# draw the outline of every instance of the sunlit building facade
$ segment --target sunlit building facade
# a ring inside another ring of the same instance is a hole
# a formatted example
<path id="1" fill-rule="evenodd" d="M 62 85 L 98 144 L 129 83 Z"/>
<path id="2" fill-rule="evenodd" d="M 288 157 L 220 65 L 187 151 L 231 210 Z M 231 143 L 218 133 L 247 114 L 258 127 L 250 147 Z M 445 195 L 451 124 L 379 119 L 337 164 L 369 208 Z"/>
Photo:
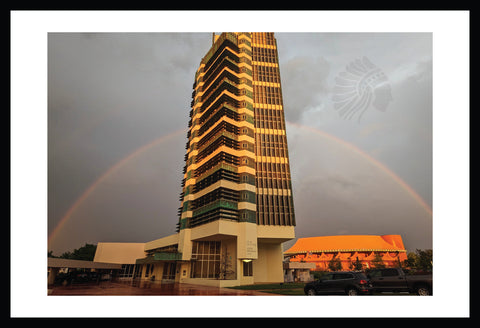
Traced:
<path id="1" fill-rule="evenodd" d="M 312 270 L 320 271 L 369 269 L 381 265 L 385 267 L 396 267 L 401 265 L 401 263 L 407 259 L 407 253 L 400 235 L 341 235 L 339 236 L 326 236 L 303 238 L 299 238 L 291 248 L 285 251 L 285 256 L 291 262 L 311 263 L 316 265 Z"/>
<path id="2" fill-rule="evenodd" d="M 195 78 L 186 148 L 183 188 L 181 196 L 182 206 L 179 210 L 180 216 L 178 231 L 222 219 L 253 223 L 260 225 L 287 226 L 294 226 L 295 222 L 282 96 L 276 42 L 272 33 L 225 33 L 214 36 L 213 46 L 202 60 Z"/>
<path id="3" fill-rule="evenodd" d="M 188 132 L 178 225 L 178 252 L 182 254 L 180 265 L 180 279 L 186 281 L 210 280 L 211 283 L 223 285 L 273 281 L 278 282 L 283 281 L 282 256 L 281 243 L 294 237 L 295 221 L 282 95 L 276 43 L 273 33 L 224 33 L 213 36 L 211 48 L 202 59 L 194 80 Z"/>
<path id="4" fill-rule="evenodd" d="M 145 243 L 145 257 L 136 260 L 135 277 L 160 281 L 171 281 L 222 286 L 249 284 L 260 282 L 283 282 L 283 256 L 282 243 L 294 237 L 295 218 L 277 48 L 274 33 L 223 33 L 212 37 L 212 46 L 201 61 L 194 79 L 185 157 L 184 175 L 181 185 L 179 216 L 176 234 Z"/>

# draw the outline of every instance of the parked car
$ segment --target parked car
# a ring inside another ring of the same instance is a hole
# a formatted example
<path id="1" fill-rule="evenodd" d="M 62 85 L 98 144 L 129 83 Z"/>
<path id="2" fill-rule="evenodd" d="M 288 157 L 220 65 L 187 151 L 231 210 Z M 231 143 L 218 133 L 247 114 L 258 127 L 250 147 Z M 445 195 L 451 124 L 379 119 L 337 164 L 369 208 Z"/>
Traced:
<path id="1" fill-rule="evenodd" d="M 404 292 L 415 293 L 423 296 L 428 295 L 432 295 L 432 274 L 430 273 L 417 275 L 413 274 L 407 274 L 400 268 L 385 268 L 383 269 L 376 269 L 370 270 L 367 274 L 367 276 L 370 280 L 373 286 L 375 292 Z"/>
<path id="2" fill-rule="evenodd" d="M 369 280 L 363 272 L 349 271 L 345 271 L 341 272 L 330 272 L 326 274 L 319 279 L 306 284 L 304 288 L 305 295 L 335 294 L 357 295 L 362 294 L 371 294 L 372 288 Z"/>
<path id="3" fill-rule="evenodd" d="M 74 270 L 67 273 L 59 273 L 55 278 L 54 285 L 65 285 L 78 284 L 92 282 L 97 282 L 99 277 L 97 272 L 86 272 Z"/>

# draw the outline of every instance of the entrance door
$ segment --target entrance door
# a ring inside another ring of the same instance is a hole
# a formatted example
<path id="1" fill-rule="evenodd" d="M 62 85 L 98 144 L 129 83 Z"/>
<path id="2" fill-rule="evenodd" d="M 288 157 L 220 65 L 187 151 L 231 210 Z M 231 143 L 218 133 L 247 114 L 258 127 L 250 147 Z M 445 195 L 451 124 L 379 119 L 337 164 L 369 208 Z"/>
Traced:
<path id="1" fill-rule="evenodd" d="M 176 267 L 176 262 L 165 262 L 163 267 L 162 282 L 163 283 L 172 283 L 175 281 Z"/>

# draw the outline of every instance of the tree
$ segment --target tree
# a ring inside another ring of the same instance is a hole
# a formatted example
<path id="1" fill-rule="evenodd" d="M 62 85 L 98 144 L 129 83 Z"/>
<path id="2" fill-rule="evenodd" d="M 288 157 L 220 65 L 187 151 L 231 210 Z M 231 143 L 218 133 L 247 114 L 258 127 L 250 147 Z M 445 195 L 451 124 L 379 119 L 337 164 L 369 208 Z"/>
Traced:
<path id="1" fill-rule="evenodd" d="M 338 271 L 342 269 L 342 265 L 340 260 L 339 257 L 335 257 L 335 255 L 330 261 L 328 265 L 329 270 L 332 271 Z"/>
<path id="2" fill-rule="evenodd" d="M 423 271 L 432 271 L 433 267 L 433 253 L 432 249 L 428 249 L 424 250 L 416 249 L 415 253 L 410 251 L 407 255 L 407 259 L 403 262 L 406 267 L 412 270 Z"/>
<path id="3" fill-rule="evenodd" d="M 363 266 L 361 262 L 358 257 L 357 255 L 355 263 L 354 261 L 353 264 L 353 269 L 357 271 L 359 271 L 363 269 Z"/>
<path id="4" fill-rule="evenodd" d="M 225 247 L 223 253 L 221 257 L 220 268 L 220 279 L 225 280 L 230 278 L 230 275 L 234 274 L 236 272 L 231 269 L 232 267 L 231 261 L 229 259 L 229 253 L 227 252 L 227 248 Z"/>
<path id="5" fill-rule="evenodd" d="M 93 261 L 95 254 L 97 246 L 95 245 L 86 243 L 86 244 L 78 249 L 76 249 L 72 252 L 65 252 L 60 256 L 58 256 L 58 258 L 70 259 L 79 260 L 89 261 Z M 48 257 L 57 257 L 53 255 L 53 251 L 49 251 L 48 253 Z"/>
<path id="6" fill-rule="evenodd" d="M 409 252 L 407 255 L 407 259 L 403 261 L 403 265 L 407 268 L 412 269 L 414 269 L 416 265 L 416 257 L 417 257 L 415 253 L 413 252 Z"/>
<path id="7" fill-rule="evenodd" d="M 374 258 L 371 262 L 374 267 L 378 269 L 379 268 L 384 268 L 386 267 L 382 257 L 379 253 L 376 253 Z"/>
<path id="8" fill-rule="evenodd" d="M 433 251 L 430 249 L 424 250 L 416 249 L 417 258 L 416 259 L 416 268 L 417 270 L 426 271 L 432 271 L 433 267 Z"/>

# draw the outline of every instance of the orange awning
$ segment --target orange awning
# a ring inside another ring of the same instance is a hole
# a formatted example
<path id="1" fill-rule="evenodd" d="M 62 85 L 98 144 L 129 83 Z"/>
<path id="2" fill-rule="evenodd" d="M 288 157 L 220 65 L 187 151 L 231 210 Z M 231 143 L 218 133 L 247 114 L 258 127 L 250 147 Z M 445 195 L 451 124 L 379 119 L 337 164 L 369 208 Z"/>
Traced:
<path id="1" fill-rule="evenodd" d="M 327 236 L 303 238 L 299 238 L 295 244 L 284 253 L 287 254 L 315 253 L 328 252 L 378 251 L 399 252 L 406 252 L 400 235 L 385 235 L 381 236 L 375 235 L 341 235 L 337 236 Z"/>

